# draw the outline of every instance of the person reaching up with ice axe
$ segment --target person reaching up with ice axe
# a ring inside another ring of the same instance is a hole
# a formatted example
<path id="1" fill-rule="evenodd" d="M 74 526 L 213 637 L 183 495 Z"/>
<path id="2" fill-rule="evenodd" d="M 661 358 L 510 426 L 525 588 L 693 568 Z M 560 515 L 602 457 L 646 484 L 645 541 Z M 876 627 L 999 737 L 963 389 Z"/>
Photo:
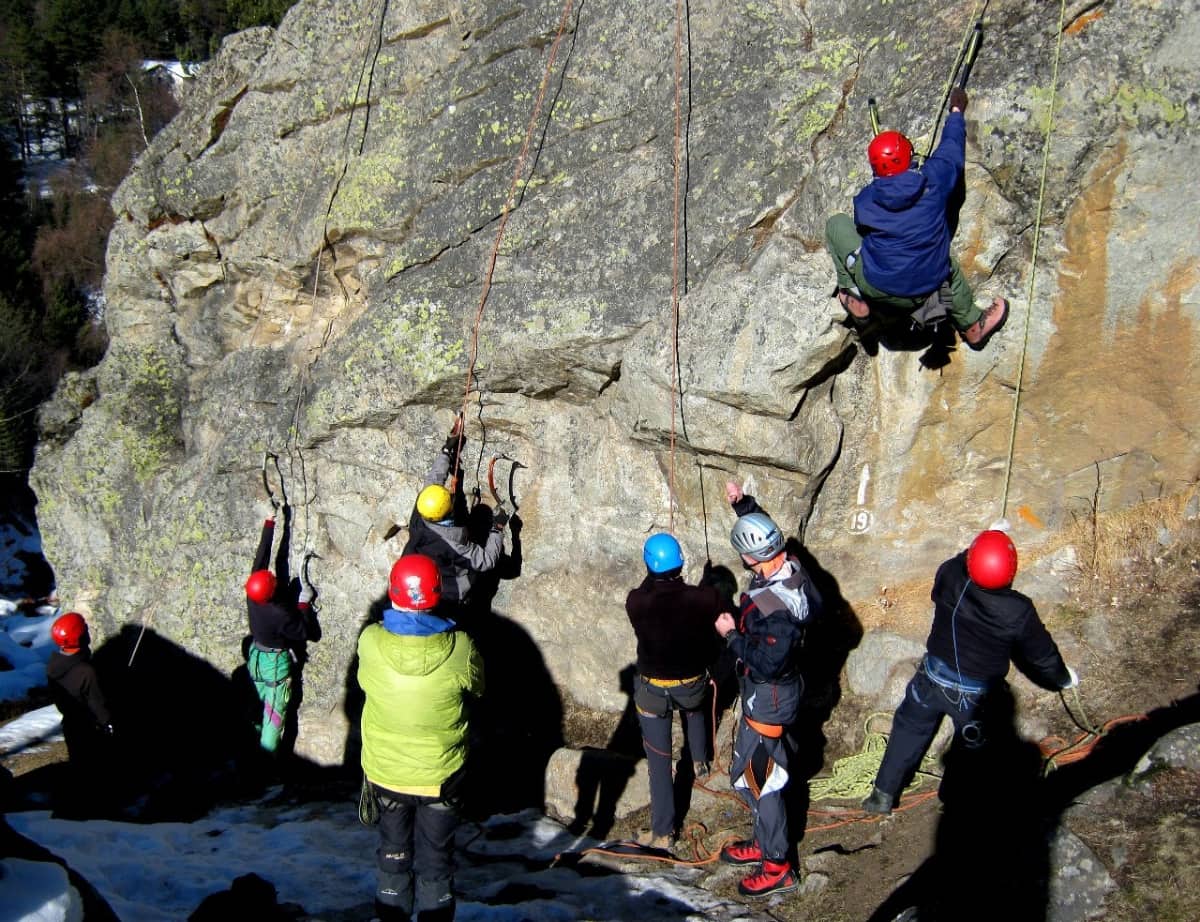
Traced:
<path id="1" fill-rule="evenodd" d="M 465 496 L 462 490 L 461 455 L 466 443 L 462 430 L 462 418 L 460 414 L 435 460 L 418 495 L 409 525 L 410 532 L 402 555 L 419 554 L 428 556 L 437 563 L 443 578 L 442 597 L 446 607 L 464 616 L 469 594 L 479 574 L 495 568 L 504 550 L 504 532 L 510 517 L 502 508 L 495 508 L 489 533 L 484 543 L 477 543 L 470 537 Z"/>
<path id="2" fill-rule="evenodd" d="M 287 597 L 287 587 L 281 585 L 269 568 L 277 511 L 282 508 L 286 523 L 290 508 L 270 495 L 272 510 L 263 524 L 259 542 L 245 587 L 250 632 L 252 636 L 248 657 L 248 670 L 263 708 L 259 742 L 262 749 L 273 754 L 279 749 L 292 690 L 293 664 L 299 661 L 309 641 L 320 640 L 319 627 L 310 615 L 314 592 L 302 570 L 300 595 L 294 606 Z M 281 547 L 281 556 L 286 561 L 286 551 Z"/>
<path id="3" fill-rule="evenodd" d="M 949 92 L 950 111 L 938 147 L 919 168 L 913 168 L 913 144 L 899 131 L 878 132 L 866 150 L 875 178 L 854 197 L 853 218 L 843 212 L 829 217 L 826 226 L 826 244 L 838 275 L 836 296 L 857 329 L 867 331 L 875 309 L 892 309 L 926 324 L 948 313 L 963 340 L 974 350 L 982 349 L 1007 318 L 1008 300 L 998 296 L 983 310 L 976 306 L 973 292 L 950 248 L 952 234 L 947 213 L 951 198 L 965 167 L 967 93 L 961 84 Z"/>

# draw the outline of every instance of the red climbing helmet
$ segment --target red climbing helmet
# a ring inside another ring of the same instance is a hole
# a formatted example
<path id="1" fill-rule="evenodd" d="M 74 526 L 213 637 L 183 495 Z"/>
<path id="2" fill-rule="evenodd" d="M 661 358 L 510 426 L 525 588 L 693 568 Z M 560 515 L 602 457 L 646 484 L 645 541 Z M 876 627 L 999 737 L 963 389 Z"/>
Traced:
<path id="1" fill-rule="evenodd" d="M 274 595 L 276 587 L 276 577 L 268 570 L 262 569 L 251 573 L 245 584 L 245 592 L 250 600 L 260 604 L 264 604 L 271 600 Z"/>
<path id="2" fill-rule="evenodd" d="M 868 147 L 868 159 L 876 177 L 887 177 L 902 173 L 909 169 L 914 151 L 911 143 L 901 132 L 891 130 L 878 133 Z"/>
<path id="3" fill-rule="evenodd" d="M 967 569 L 970 579 L 984 589 L 999 589 L 1010 585 L 1016 575 L 1018 561 L 1016 548 L 1008 535 L 998 530 L 987 530 L 980 533 L 972 543 L 967 553 Z"/>
<path id="4" fill-rule="evenodd" d="M 67 612 L 55 620 L 51 628 L 51 637 L 64 653 L 74 653 L 80 648 L 82 640 L 87 633 L 87 626 L 84 617 L 76 612 Z"/>
<path id="5" fill-rule="evenodd" d="M 389 580 L 389 598 L 397 609 L 412 611 L 423 611 L 435 608 L 441 599 L 442 589 L 442 579 L 437 564 L 429 557 L 419 554 L 411 554 L 400 558 L 392 567 Z"/>

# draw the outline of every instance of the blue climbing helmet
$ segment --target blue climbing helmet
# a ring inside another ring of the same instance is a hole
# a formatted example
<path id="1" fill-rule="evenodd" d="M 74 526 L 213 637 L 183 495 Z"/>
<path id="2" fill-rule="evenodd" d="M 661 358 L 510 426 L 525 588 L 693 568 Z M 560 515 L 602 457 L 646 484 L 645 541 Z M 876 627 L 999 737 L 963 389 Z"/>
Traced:
<path id="1" fill-rule="evenodd" d="M 667 533 L 658 533 L 649 537 L 644 544 L 644 561 L 649 571 L 654 574 L 661 574 L 682 568 L 684 560 L 680 544 L 673 536 Z"/>

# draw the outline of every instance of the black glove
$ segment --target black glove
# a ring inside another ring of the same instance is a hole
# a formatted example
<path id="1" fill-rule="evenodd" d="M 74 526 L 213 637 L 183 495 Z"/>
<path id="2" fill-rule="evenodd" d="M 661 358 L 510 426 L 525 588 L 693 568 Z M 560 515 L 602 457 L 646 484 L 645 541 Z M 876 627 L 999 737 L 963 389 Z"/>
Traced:
<path id="1" fill-rule="evenodd" d="M 460 437 L 457 433 L 452 433 L 448 438 L 440 451 L 453 461 L 457 456 L 460 449 Z M 466 446 L 466 440 L 464 436 L 461 440 L 462 447 Z"/>
<path id="2" fill-rule="evenodd" d="M 951 91 L 949 97 L 949 105 L 951 110 L 957 109 L 965 113 L 968 103 L 968 97 L 966 92 L 962 87 L 956 86 Z"/>
<path id="3" fill-rule="evenodd" d="M 503 531 L 509 521 L 510 515 L 502 508 L 497 508 L 493 516 L 492 529 L 498 532 Z"/>

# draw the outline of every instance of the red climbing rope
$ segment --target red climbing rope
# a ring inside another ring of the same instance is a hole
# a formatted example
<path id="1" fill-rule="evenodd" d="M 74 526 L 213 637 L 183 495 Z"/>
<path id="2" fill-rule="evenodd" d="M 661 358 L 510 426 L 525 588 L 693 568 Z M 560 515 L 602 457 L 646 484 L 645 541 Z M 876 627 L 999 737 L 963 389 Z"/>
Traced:
<path id="1" fill-rule="evenodd" d="M 497 232 L 488 260 L 476 316 L 472 330 L 470 356 L 468 364 L 461 414 L 466 418 L 477 359 L 480 327 L 490 292 L 500 247 L 517 195 L 525 169 L 527 159 L 560 45 L 574 4 L 574 0 L 564 0 L 556 35 L 551 48 L 521 150 L 518 156 L 508 194 L 503 206 Z M 460 455 L 465 432 L 460 429 L 458 447 Z"/>

